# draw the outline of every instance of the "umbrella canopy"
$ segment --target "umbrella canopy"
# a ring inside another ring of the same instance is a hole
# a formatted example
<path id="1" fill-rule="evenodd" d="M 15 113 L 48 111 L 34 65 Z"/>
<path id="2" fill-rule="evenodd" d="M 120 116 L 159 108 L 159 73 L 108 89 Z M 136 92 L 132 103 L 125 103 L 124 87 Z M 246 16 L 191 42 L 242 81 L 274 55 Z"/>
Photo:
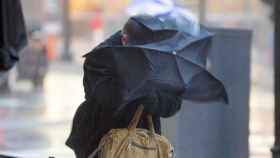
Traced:
<path id="1" fill-rule="evenodd" d="M 193 36 L 180 29 L 171 19 L 169 22 L 163 23 L 158 19 L 151 20 L 145 17 L 136 18 L 137 21 L 143 24 L 156 33 L 164 33 L 161 31 L 173 31 L 174 35 L 167 39 L 146 44 L 138 45 L 128 45 L 124 46 L 120 44 L 121 33 L 119 32 L 114 35 L 96 48 L 90 53 L 85 56 L 88 58 L 93 58 L 97 59 L 101 62 L 108 65 L 107 67 L 111 67 L 120 80 L 121 84 L 123 105 L 143 96 L 149 92 L 157 90 L 163 91 L 166 90 L 171 91 L 181 96 L 185 99 L 195 101 L 221 101 L 228 102 L 226 91 L 222 83 L 206 70 L 206 63 L 207 53 L 211 44 L 211 39 L 213 35 L 206 30 L 203 26 L 198 36 Z"/>
<path id="2" fill-rule="evenodd" d="M 146 13 L 150 15 L 155 16 L 159 14 L 165 14 L 173 9 L 175 4 L 174 3 L 172 0 L 132 0 L 129 4 L 128 8 L 127 6 L 127 11 L 128 15 L 133 16 L 140 14 Z"/>
<path id="3" fill-rule="evenodd" d="M 179 6 L 172 0 L 132 0 L 130 4 L 127 9 L 127 11 L 130 16 L 136 16 L 134 15 L 144 14 L 157 17 L 164 20 L 164 19 L 168 18 L 176 21 L 176 25 L 180 27 L 180 29 L 183 29 L 189 33 L 193 35 L 195 35 L 199 33 L 200 27 L 198 20 L 192 12 L 191 12 L 187 9 Z"/>

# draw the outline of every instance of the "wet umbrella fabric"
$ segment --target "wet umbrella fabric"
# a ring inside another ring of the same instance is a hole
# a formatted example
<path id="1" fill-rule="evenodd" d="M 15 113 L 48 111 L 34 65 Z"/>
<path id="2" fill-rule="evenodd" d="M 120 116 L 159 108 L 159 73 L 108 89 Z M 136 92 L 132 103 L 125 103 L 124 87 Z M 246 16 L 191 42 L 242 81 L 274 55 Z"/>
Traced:
<path id="1" fill-rule="evenodd" d="M 165 90 L 172 91 L 180 95 L 185 99 L 195 101 L 223 101 L 227 102 L 227 95 L 223 84 L 206 70 L 206 57 L 210 44 L 212 35 L 205 30 L 204 29 L 196 39 L 195 39 L 182 32 L 178 32 L 174 34 L 173 38 L 166 40 L 149 44 L 124 46 L 120 45 L 120 32 L 117 33 L 103 43 L 86 56 L 88 58 L 95 58 L 106 65 L 105 67 L 111 67 L 113 72 L 118 76 L 121 82 L 122 91 L 121 92 L 123 103 L 120 109 L 128 103 L 143 96 L 149 92 L 156 90 Z M 105 70 L 101 67 L 99 71 L 103 71 L 103 75 Z"/>
<path id="2" fill-rule="evenodd" d="M 25 28 L 24 20 L 20 1 L 18 0 L 1 0 L 0 3 L 0 9 L 1 7 L 0 14 L 0 71 L 7 70 L 11 68 L 19 58 L 18 54 L 21 49 L 27 44 L 27 36 Z"/>
<path id="3" fill-rule="evenodd" d="M 165 21 L 165 19 L 171 19 L 172 23 L 176 20 L 176 27 L 180 27 L 181 31 L 182 29 L 187 30 L 187 32 L 195 36 L 198 32 L 199 34 L 200 26 L 198 20 L 192 12 L 185 8 L 179 6 L 174 3 L 173 0 L 132 0 L 129 5 L 127 9 L 127 13 L 132 16 L 139 15 L 140 14 L 144 14 L 156 17 L 158 17 L 161 21 Z M 138 18 L 139 16 L 136 18 L 138 19 L 143 18 L 143 16 L 139 18 Z"/>

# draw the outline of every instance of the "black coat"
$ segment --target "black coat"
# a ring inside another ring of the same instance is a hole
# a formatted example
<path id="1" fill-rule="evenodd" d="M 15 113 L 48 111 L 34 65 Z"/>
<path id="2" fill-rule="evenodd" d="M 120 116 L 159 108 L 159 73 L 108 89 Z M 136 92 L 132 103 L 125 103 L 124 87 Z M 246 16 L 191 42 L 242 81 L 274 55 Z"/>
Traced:
<path id="1" fill-rule="evenodd" d="M 24 17 L 23 16 L 21 4 L 20 0 L 1 0 L 0 3 L 0 71 L 4 71 L 8 70 L 13 67 L 15 63 L 19 60 L 19 53 L 22 48 L 27 45 L 27 35 L 25 29 Z"/>
<path id="2" fill-rule="evenodd" d="M 105 66 L 96 59 L 89 56 L 87 56 L 84 65 L 84 78 L 83 80 L 86 100 L 80 105 L 74 117 L 72 129 L 71 133 L 66 143 L 71 148 L 75 151 L 76 156 L 79 158 L 86 158 L 98 145 L 101 138 L 112 128 L 126 128 L 131 120 L 138 105 L 145 102 L 145 100 L 136 100 L 125 107 L 125 108 L 121 113 L 116 116 L 115 111 L 119 108 L 115 105 L 120 105 L 120 86 L 117 75 L 112 72 L 112 67 Z M 180 109 L 182 100 L 180 97 L 168 92 L 158 91 L 153 95 L 156 97 L 157 101 L 153 108 L 154 109 L 153 116 L 156 133 L 161 134 L 160 117 L 168 117 L 173 115 Z M 144 113 L 139 123 L 138 127 L 143 128 L 148 128 L 147 122 L 145 118 L 146 113 Z M 121 53 L 120 51 L 115 53 Z"/>

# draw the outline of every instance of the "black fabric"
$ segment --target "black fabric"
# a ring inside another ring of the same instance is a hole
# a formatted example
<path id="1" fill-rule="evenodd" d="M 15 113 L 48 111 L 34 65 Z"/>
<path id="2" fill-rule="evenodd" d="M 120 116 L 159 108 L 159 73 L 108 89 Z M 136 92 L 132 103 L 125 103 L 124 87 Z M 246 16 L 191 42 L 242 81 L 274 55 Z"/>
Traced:
<path id="1" fill-rule="evenodd" d="M 1 7 L 0 14 L 0 71 L 9 70 L 19 59 L 18 53 L 27 43 L 27 38 L 22 10 L 20 0 L 1 0 L 0 3 L 0 9 Z"/>
<path id="2" fill-rule="evenodd" d="M 146 111 L 141 118 L 138 128 L 148 128 L 146 117 L 147 112 L 152 113 L 156 132 L 160 134 L 160 117 L 168 117 L 173 115 L 180 109 L 182 100 L 181 97 L 175 95 L 167 91 L 163 92 L 157 92 L 152 94 L 148 94 L 143 98 L 141 98 L 128 104 L 123 111 L 116 116 L 114 116 L 116 110 L 121 103 L 120 100 L 120 88 L 118 82 L 118 77 L 109 69 L 113 69 L 113 64 L 111 67 L 100 63 L 98 59 L 86 58 L 84 66 L 84 84 L 86 97 L 86 101 L 81 104 L 78 109 L 73 120 L 73 124 L 71 133 L 66 143 L 70 147 L 74 150 L 78 158 L 85 158 L 97 147 L 99 142 L 103 135 L 113 128 L 126 128 L 131 120 L 139 104 L 145 104 Z"/>
<path id="3" fill-rule="evenodd" d="M 152 30 L 148 27 L 140 22 L 137 22 L 140 20 L 129 19 L 127 23 L 125 25 L 122 31 L 123 33 L 128 35 L 128 45 L 143 44 L 158 42 L 163 40 L 168 39 L 175 35 L 176 31 L 172 30 Z"/>
<path id="4" fill-rule="evenodd" d="M 96 58 L 107 67 L 112 67 L 109 69 L 119 76 L 121 82 L 119 83 L 121 88 L 120 94 L 122 98 L 122 105 L 119 110 L 121 110 L 128 103 L 136 99 L 143 97 L 143 95 L 156 90 L 168 90 L 175 94 L 180 95 L 185 99 L 199 102 L 208 101 L 217 101 L 228 102 L 226 91 L 222 83 L 209 72 L 207 71 L 206 64 L 207 54 L 211 45 L 211 37 L 205 29 L 198 38 L 194 38 L 180 32 L 170 39 L 170 44 L 165 40 L 161 42 L 139 45 L 134 45 L 122 46 L 119 42 L 113 43 L 116 41 L 120 41 L 120 32 L 118 32 L 85 56 L 92 59 Z M 178 46 L 178 50 L 172 51 L 172 45 Z M 198 73 L 201 78 L 199 82 L 195 82 L 198 78 Z M 188 46 L 182 47 L 182 46 L 184 42 Z M 182 41 L 177 44 L 175 44 L 177 40 Z M 183 37 L 188 36 L 187 39 Z"/>

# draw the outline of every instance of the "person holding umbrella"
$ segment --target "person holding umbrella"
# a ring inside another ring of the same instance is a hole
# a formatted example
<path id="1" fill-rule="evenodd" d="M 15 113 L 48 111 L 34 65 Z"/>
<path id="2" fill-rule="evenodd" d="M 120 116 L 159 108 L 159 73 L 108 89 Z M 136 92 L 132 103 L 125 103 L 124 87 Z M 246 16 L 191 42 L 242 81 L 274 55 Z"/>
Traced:
<path id="1" fill-rule="evenodd" d="M 144 113 L 138 127 L 149 129 L 144 117 L 148 114 L 152 114 L 156 133 L 160 134 L 160 117 L 169 117 L 175 114 L 181 107 L 182 99 L 187 99 L 197 101 L 213 101 L 222 100 L 227 102 L 227 97 L 223 85 L 204 68 L 206 59 L 206 54 L 208 47 L 208 42 L 211 35 L 206 31 L 202 32 L 198 37 L 189 36 L 185 31 L 178 30 L 175 19 L 169 18 L 158 18 L 150 16 L 134 16 L 129 19 L 121 31 L 118 32 L 95 48 L 89 53 L 85 55 L 84 74 L 85 101 L 80 106 L 77 111 L 73 120 L 73 124 L 71 133 L 66 143 L 69 147 L 73 149 L 78 158 L 86 158 L 90 153 L 96 149 L 102 136 L 110 130 L 114 128 L 126 128 L 137 108 L 140 104 L 144 105 Z"/>

